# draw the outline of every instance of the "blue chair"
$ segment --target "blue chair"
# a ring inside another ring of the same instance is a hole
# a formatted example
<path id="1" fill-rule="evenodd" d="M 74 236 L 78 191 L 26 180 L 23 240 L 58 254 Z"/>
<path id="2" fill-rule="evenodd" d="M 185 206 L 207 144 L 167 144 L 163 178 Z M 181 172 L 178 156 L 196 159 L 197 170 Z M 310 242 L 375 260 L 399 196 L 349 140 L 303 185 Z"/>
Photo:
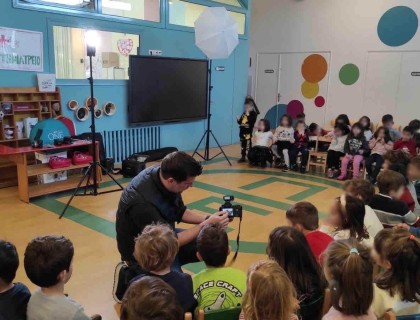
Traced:
<path id="1" fill-rule="evenodd" d="M 384 320 L 420 320 L 420 314 L 412 315 L 398 316 L 397 317 L 393 311 L 387 311 L 384 316 Z"/>

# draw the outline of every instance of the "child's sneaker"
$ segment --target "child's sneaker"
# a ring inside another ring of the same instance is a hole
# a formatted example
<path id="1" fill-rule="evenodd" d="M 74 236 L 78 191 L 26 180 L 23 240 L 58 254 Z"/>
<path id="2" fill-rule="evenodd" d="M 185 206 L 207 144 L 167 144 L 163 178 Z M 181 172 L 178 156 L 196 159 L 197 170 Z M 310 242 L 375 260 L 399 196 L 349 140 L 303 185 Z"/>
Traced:
<path id="1" fill-rule="evenodd" d="M 327 171 L 327 177 L 329 178 L 333 178 L 334 172 L 330 167 Z"/>
<path id="2" fill-rule="evenodd" d="M 346 180 L 346 176 L 344 175 L 339 175 L 337 178 L 337 180 L 343 181 Z"/>
<path id="3" fill-rule="evenodd" d="M 300 169 L 300 173 L 303 174 L 307 173 L 306 172 L 306 167 L 302 166 Z"/>
<path id="4" fill-rule="evenodd" d="M 246 160 L 245 157 L 241 157 L 237 162 L 239 163 L 243 163 L 247 161 Z"/>
<path id="5" fill-rule="evenodd" d="M 289 170 L 289 168 L 285 163 L 282 168 L 283 173 L 284 172 L 288 172 Z"/>
<path id="6" fill-rule="evenodd" d="M 290 169 L 293 171 L 297 172 L 298 170 L 298 166 L 295 164 L 296 165 L 292 165 Z"/>
<path id="7" fill-rule="evenodd" d="M 334 171 L 333 169 L 333 178 L 336 178 L 340 176 L 340 170 L 335 169 Z"/>

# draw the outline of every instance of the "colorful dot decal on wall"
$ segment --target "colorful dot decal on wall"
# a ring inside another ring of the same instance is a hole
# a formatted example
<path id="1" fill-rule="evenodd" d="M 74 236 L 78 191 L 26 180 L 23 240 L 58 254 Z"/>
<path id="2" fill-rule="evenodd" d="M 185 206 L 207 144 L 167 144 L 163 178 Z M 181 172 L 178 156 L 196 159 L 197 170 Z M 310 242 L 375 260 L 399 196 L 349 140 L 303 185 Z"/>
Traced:
<path id="1" fill-rule="evenodd" d="M 319 96 L 315 98 L 314 102 L 316 107 L 320 108 L 324 106 L 325 104 L 325 98 L 321 96 Z"/>
<path id="2" fill-rule="evenodd" d="M 416 33 L 418 28 L 418 17 L 414 10 L 406 6 L 397 6 L 386 11 L 379 21 L 377 29 L 378 35 L 381 41 L 386 45 L 394 47 L 404 45 L 412 39 Z"/>
<path id="3" fill-rule="evenodd" d="M 352 85 L 358 81 L 359 77 L 360 74 L 359 69 L 356 65 L 350 63 L 343 66 L 342 67 L 339 72 L 339 78 L 341 82 L 345 85 Z"/>
<path id="4" fill-rule="evenodd" d="M 267 112 L 264 118 L 265 119 L 269 121 L 272 128 L 279 126 L 279 119 L 282 115 L 286 113 L 287 105 L 283 104 L 279 104 L 270 108 Z"/>
<path id="5" fill-rule="evenodd" d="M 302 65 L 301 71 L 304 79 L 308 82 L 313 83 L 317 83 L 321 81 L 325 77 L 327 73 L 327 61 L 322 55 L 318 54 L 312 54 L 305 59 Z"/>
<path id="6" fill-rule="evenodd" d="M 303 112 L 304 111 L 304 107 L 301 101 L 297 100 L 293 100 L 289 102 L 287 106 L 287 113 L 294 119 L 296 118 L 298 114 Z"/>
<path id="7" fill-rule="evenodd" d="M 306 81 L 302 83 L 301 90 L 303 96 L 308 99 L 312 99 L 318 95 L 319 91 L 319 84 L 317 83 L 311 83 Z"/>

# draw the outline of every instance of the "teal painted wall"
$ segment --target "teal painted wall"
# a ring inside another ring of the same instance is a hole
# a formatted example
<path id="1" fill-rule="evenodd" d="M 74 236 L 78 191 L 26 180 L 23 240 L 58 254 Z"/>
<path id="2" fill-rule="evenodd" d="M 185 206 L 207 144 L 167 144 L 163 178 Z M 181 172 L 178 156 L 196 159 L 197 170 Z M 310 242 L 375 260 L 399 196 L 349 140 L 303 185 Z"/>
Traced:
<path id="1" fill-rule="evenodd" d="M 84 17 L 51 12 L 45 12 L 14 8 L 11 0 L 1 0 L 0 9 L 0 26 L 4 27 L 33 30 L 43 32 L 44 36 L 44 73 L 54 73 L 54 55 L 52 43 L 52 25 L 59 25 L 100 29 L 101 30 L 132 33 L 140 35 L 140 53 L 146 55 L 150 49 L 157 49 L 162 50 L 163 56 L 193 58 L 205 58 L 203 53 L 194 45 L 194 33 L 184 28 L 177 28 L 171 29 L 163 27 L 157 27 L 110 21 L 99 18 Z M 247 89 L 248 61 L 248 40 L 243 38 L 233 54 L 227 59 L 213 61 L 213 67 L 224 66 L 225 72 L 213 71 L 212 118 L 212 129 L 222 145 L 226 145 L 238 142 L 238 130 L 235 117 L 242 112 L 242 105 Z M 112 100 L 117 106 L 117 113 L 111 117 L 103 117 L 97 121 L 97 131 L 122 129 L 128 127 L 127 100 L 127 81 L 103 81 L 95 81 L 95 95 L 101 103 Z M 161 146 L 174 146 L 182 150 L 193 150 L 205 129 L 205 121 L 192 122 L 161 125 Z M 89 95 L 89 85 L 87 80 L 58 80 L 58 85 L 61 89 L 64 115 L 73 118 L 76 124 L 78 133 L 89 131 L 89 123 L 75 120 L 74 115 L 66 106 L 67 102 L 72 99 L 82 104 Z M 1 87 L 15 87 L 36 86 L 36 73 L 30 72 L 0 70 Z"/>

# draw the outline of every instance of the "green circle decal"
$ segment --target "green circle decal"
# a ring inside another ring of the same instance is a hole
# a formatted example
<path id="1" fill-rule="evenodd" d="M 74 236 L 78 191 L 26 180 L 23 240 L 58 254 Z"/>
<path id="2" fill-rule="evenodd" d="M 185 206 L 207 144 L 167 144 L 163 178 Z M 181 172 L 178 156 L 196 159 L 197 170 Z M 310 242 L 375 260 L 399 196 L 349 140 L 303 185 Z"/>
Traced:
<path id="1" fill-rule="evenodd" d="M 352 85 L 358 81 L 359 77 L 360 74 L 359 69 L 356 65 L 350 63 L 345 65 L 340 69 L 339 76 L 340 81 L 345 85 Z"/>

